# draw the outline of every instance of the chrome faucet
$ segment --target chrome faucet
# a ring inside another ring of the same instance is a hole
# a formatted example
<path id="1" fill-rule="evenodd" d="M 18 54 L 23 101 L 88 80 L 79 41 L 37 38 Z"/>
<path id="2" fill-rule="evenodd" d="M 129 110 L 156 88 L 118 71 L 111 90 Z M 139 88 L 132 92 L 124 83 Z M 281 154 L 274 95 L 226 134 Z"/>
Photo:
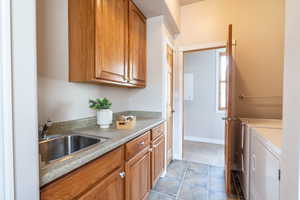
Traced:
<path id="1" fill-rule="evenodd" d="M 47 135 L 49 127 L 51 127 L 53 123 L 51 120 L 47 120 L 47 122 L 40 128 L 39 133 L 40 139 L 42 139 L 42 140 L 47 138 Z"/>

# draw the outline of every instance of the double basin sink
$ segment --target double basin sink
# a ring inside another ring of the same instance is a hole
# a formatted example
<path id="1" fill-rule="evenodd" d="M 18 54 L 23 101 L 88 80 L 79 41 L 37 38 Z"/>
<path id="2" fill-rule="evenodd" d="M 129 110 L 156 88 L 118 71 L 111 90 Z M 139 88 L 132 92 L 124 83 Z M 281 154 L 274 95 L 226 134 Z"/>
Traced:
<path id="1" fill-rule="evenodd" d="M 68 134 L 70 135 L 52 136 L 40 141 L 39 144 L 41 162 L 49 163 L 56 160 L 64 159 L 72 154 L 76 153 L 89 148 L 97 144 L 100 144 L 108 140 L 109 138 L 100 137 L 83 135 L 79 134 Z"/>

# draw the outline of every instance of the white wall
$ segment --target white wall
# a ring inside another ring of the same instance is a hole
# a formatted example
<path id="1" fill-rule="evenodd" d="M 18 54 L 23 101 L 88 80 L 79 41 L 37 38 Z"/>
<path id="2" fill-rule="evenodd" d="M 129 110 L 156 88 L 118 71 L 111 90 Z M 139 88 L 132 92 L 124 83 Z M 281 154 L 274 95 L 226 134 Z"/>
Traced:
<path id="1" fill-rule="evenodd" d="M 4 147 L 3 149 L 4 143 L 4 134 L 0 134 L 0 177 L 4 177 L 0 179 L 0 199 L 5 199 L 5 183 L 4 172 L 5 168 L 4 161 Z M 4 133 L 4 108 L 3 104 L 4 92 L 4 82 L 3 78 L 4 70 L 4 64 L 5 64 L 1 58 L 0 63 L 0 70 L 1 74 L 0 79 L 0 133 Z M 4 24 L 5 22 L 4 20 L 8 17 L 3 15 L 4 7 L 3 1 L 0 5 L 1 16 L 0 19 L 0 30 L 1 28 L 0 37 L 0 57 L 4 59 L 4 54 L 3 52 L 8 49 L 5 49 L 4 41 L 5 37 L 5 31 L 4 33 L 5 28 Z"/>
<path id="2" fill-rule="evenodd" d="M 5 199 L 4 195 L 5 193 L 5 187 L 4 171 L 5 167 L 4 162 L 4 148 L 2 148 L 4 145 L 4 139 L 3 134 L 1 134 L 0 137 L 0 177 L 4 177 L 2 178 L 0 178 L 0 199 Z M 3 108 L 3 93 L 4 95 L 3 86 L 4 82 L 2 76 L 0 76 L 0 129 L 1 133 L 5 133 L 4 132 L 4 127 L 3 129 L 4 124 L 4 120 L 3 117 L 4 113 Z M 3 56 L 2 52 L 3 48 L 2 42 L 2 32 L 0 32 L 0 39 L 1 37 L 0 43 L 0 47 L 1 57 Z M 4 68 L 3 64 L 1 61 L 0 66 L 1 74 L 3 74 Z M 4 22 L 0 21 L 0 27 L 3 28 L 3 23 Z M 1 4 L 0 7 L 1 11 L 3 11 Z"/>
<path id="3" fill-rule="evenodd" d="M 112 109 L 114 112 L 123 111 L 128 109 L 129 100 L 128 89 L 124 88 L 119 88 L 100 85 L 73 83 L 68 82 L 68 0 L 44 0 L 42 1 L 37 1 L 38 9 L 38 97 L 39 123 L 43 123 L 48 119 L 55 121 L 64 121 L 94 116 L 95 112 L 88 107 L 88 101 L 90 98 L 103 97 L 109 98 L 113 104 Z"/>
<path id="4" fill-rule="evenodd" d="M 25 1 L 21 0 L 12 0 L 12 37 L 13 89 L 13 105 L 14 139 L 15 183 L 15 196 L 17 200 L 22 200 L 26 199 L 35 200 L 39 200 L 39 175 L 38 152 L 38 138 L 37 107 L 37 85 L 36 52 L 36 0 L 30 0 Z"/>
<path id="5" fill-rule="evenodd" d="M 133 89 L 129 91 L 128 95 L 130 95 L 129 108 L 131 110 L 136 110 L 157 111 L 162 112 L 163 117 L 166 118 L 167 110 L 166 111 L 167 99 L 167 63 L 166 50 L 167 44 L 172 43 L 172 37 L 165 26 L 163 15 L 158 17 L 154 17 L 147 20 L 147 84 L 145 89 Z"/>
<path id="6" fill-rule="evenodd" d="M 0 58 L 0 124 L 0 178 L 0 199 L 7 200 L 14 199 L 14 191 L 15 193 L 14 184 L 14 159 L 13 144 L 14 140 L 13 136 L 12 107 L 12 76 L 11 37 L 11 2 L 8 0 L 3 0 L 0 4 Z"/>
<path id="7" fill-rule="evenodd" d="M 129 108 L 132 110 L 136 110 L 161 111 L 162 107 L 161 97 L 162 93 L 162 62 L 163 56 L 161 52 L 163 51 L 163 47 L 162 42 L 163 42 L 162 33 L 162 27 L 163 17 L 154 17 L 147 20 L 147 77 L 146 88 L 141 90 L 142 89 L 135 89 L 131 90 L 129 94 L 130 94 L 131 98 L 129 104 Z"/>
<path id="8" fill-rule="evenodd" d="M 148 19 L 149 18 L 160 16 L 164 16 L 166 23 L 166 25 L 172 34 L 178 34 L 180 31 L 180 26 L 179 28 L 180 22 L 180 7 L 179 0 L 153 0 L 149 1 L 141 0 L 132 0 Z"/>
<path id="9" fill-rule="evenodd" d="M 242 101 L 236 97 L 237 110 L 238 116 L 248 117 L 271 118 L 281 118 L 282 114 L 282 87 L 284 31 L 284 0 L 253 0 L 249 1 L 233 0 L 206 0 L 181 7 L 181 32 L 176 40 L 178 47 L 205 44 L 226 41 L 228 33 L 228 24 L 233 24 L 233 37 L 237 42 L 235 57 L 237 84 L 237 95 L 242 94 L 248 96 L 280 96 L 271 98 L 255 98 Z"/>
<path id="10" fill-rule="evenodd" d="M 48 119 L 55 121 L 64 121 L 94 116 L 95 112 L 88 107 L 88 101 L 90 98 L 103 97 L 109 98 L 113 104 L 112 111 L 117 112 L 127 110 L 142 110 L 163 112 L 166 116 L 166 74 L 167 70 L 166 49 L 166 44 L 174 41 L 166 26 L 166 19 L 162 16 L 155 17 L 147 19 L 147 87 L 144 89 L 132 89 L 112 87 L 100 85 L 73 83 L 68 82 L 68 41 L 67 0 L 44 0 L 42 1 L 37 1 L 38 5 L 38 97 L 39 123 L 43 123 Z"/>
<path id="11" fill-rule="evenodd" d="M 300 192 L 300 174 L 299 170 L 300 160 L 299 156 L 300 146 L 299 121 L 300 105 L 300 97 L 299 88 L 300 64 L 299 60 L 300 50 L 300 20 L 299 22 L 300 15 L 299 11 L 300 3 L 298 0 L 286 0 L 285 38 L 286 36 L 285 45 L 285 54 L 284 77 L 284 98 L 283 121 L 284 142 L 283 146 L 282 161 L 281 160 L 282 168 L 281 195 L 281 199 L 292 200 L 296 200 L 300 199 L 299 190 Z"/>
<path id="12" fill-rule="evenodd" d="M 221 118 L 224 117 L 224 112 L 217 111 L 216 101 L 217 97 L 216 70 L 217 70 L 216 63 L 216 50 L 210 50 L 208 51 L 204 51 L 198 52 L 188 53 L 184 55 L 184 73 L 190 73 L 194 76 L 193 85 L 193 100 L 184 100 L 184 135 L 185 139 L 192 140 L 197 140 L 210 141 L 220 143 L 224 143 L 224 120 Z"/>

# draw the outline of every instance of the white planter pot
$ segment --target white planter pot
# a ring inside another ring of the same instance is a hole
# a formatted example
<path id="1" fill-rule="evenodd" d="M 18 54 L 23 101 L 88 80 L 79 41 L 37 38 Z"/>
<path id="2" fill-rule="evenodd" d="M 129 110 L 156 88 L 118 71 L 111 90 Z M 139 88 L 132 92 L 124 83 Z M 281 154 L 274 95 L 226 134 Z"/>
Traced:
<path id="1" fill-rule="evenodd" d="M 113 112 L 109 109 L 104 109 L 97 111 L 97 123 L 100 127 L 101 128 L 109 128 L 112 123 L 113 117 Z"/>

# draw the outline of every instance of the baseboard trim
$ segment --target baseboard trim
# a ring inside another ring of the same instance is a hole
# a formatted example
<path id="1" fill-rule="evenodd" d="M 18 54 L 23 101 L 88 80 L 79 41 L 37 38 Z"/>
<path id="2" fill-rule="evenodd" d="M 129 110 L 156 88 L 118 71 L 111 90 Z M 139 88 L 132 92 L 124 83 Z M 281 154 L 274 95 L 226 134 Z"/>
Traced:
<path id="1" fill-rule="evenodd" d="M 224 141 L 222 140 L 214 139 L 206 138 L 191 136 L 184 136 L 184 140 L 198 142 L 208 143 L 215 144 L 220 144 L 224 145 Z"/>

